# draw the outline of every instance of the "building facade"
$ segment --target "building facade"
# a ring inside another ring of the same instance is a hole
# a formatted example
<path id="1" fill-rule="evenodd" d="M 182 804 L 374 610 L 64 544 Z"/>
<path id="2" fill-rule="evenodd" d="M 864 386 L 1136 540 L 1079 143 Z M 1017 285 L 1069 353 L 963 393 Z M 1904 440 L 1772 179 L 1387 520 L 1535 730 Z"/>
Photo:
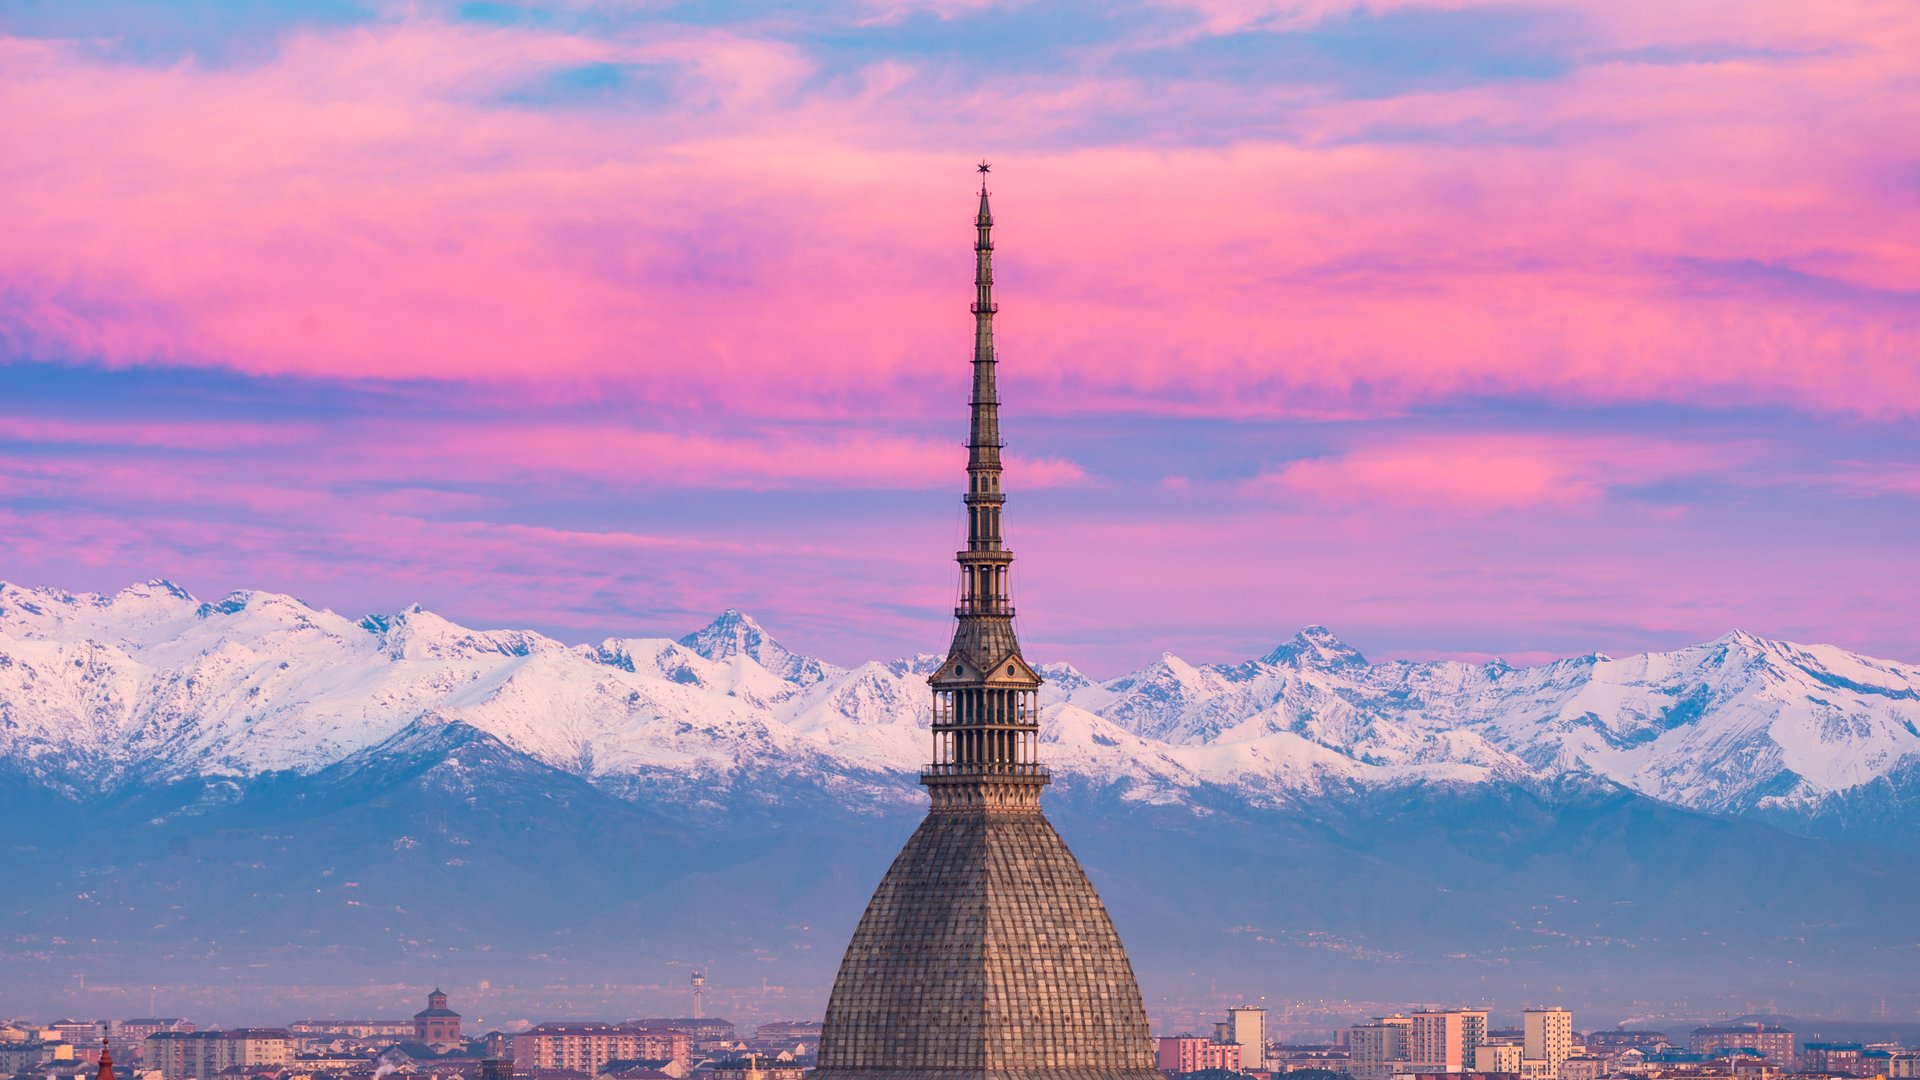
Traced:
<path id="1" fill-rule="evenodd" d="M 1475 1047 L 1472 1069 L 1477 1073 L 1520 1074 L 1523 1057 L 1523 1047 L 1519 1044 L 1508 1042 L 1488 1042 Z"/>
<path id="2" fill-rule="evenodd" d="M 298 1037 L 313 1039 L 344 1038 L 357 1039 L 392 1039 L 396 1041 L 417 1037 L 417 1021 L 412 1019 L 311 1019 L 296 1021 L 288 1025 L 288 1031 Z"/>
<path id="3" fill-rule="evenodd" d="M 1853 1076 L 1877 1074 L 1862 1072 L 1864 1045 L 1857 1043 L 1840 1043 L 1822 1042 L 1806 1044 L 1801 1053 L 1801 1067 L 1808 1072 L 1830 1072 Z"/>
<path id="4" fill-rule="evenodd" d="M 716 1061 L 694 1073 L 692 1080 L 804 1080 L 806 1067 L 789 1058 L 785 1060 L 754 1055 L 746 1057 Z"/>
<path id="5" fill-rule="evenodd" d="M 7 1075 L 36 1071 L 39 1067 L 75 1060 L 74 1048 L 71 1044 L 34 1039 L 0 1044 L 0 1071 Z"/>
<path id="6" fill-rule="evenodd" d="M 675 1018 L 639 1018 L 626 1021 L 628 1025 L 650 1030 L 683 1032 L 692 1038 L 695 1049 L 714 1048 L 733 1045 L 737 1040 L 736 1026 L 725 1018 L 695 1017 Z"/>
<path id="7" fill-rule="evenodd" d="M 516 1069 L 569 1069 L 593 1074 L 612 1061 L 643 1061 L 672 1062 L 684 1067 L 691 1063 L 693 1038 L 684 1031 L 666 1030 L 633 1024 L 574 1023 L 543 1023 L 525 1032 L 512 1035 L 512 1058 Z"/>
<path id="8" fill-rule="evenodd" d="M 1355 1080 L 1387 1080 L 1397 1071 L 1405 1071 L 1410 1060 L 1412 1021 L 1410 1017 L 1395 1015 L 1375 1018 L 1371 1023 L 1350 1027 L 1348 1035 L 1350 1058 L 1349 1073 Z"/>
<path id="9" fill-rule="evenodd" d="M 1243 1063 L 1242 1048 L 1239 1044 L 1188 1035 L 1159 1038 L 1157 1045 L 1157 1064 L 1160 1071 L 1175 1075 L 1213 1069 L 1240 1070 Z"/>
<path id="10" fill-rule="evenodd" d="M 1570 1055 L 1561 1061 L 1558 1067 L 1556 1080 L 1598 1080 L 1609 1073 L 1607 1061 L 1603 1057 L 1588 1055 Z"/>
<path id="11" fill-rule="evenodd" d="M 791 1053 L 798 1057 L 811 1057 L 818 1044 L 821 1027 L 818 1021 L 779 1021 L 759 1025 L 755 1030 L 749 1044 L 756 1050 L 778 1053 L 783 1051 Z"/>
<path id="12" fill-rule="evenodd" d="M 1550 1070 L 1557 1072 L 1561 1064 L 1573 1053 L 1573 1022 L 1571 1012 L 1563 1008 L 1526 1009 L 1523 1014 L 1523 1058 L 1544 1061 Z"/>
<path id="13" fill-rule="evenodd" d="M 413 1038 L 440 1053 L 465 1045 L 461 1033 L 461 1016 L 448 1008 L 448 996 L 436 987 L 429 995 L 427 1008 L 415 1014 L 413 1018 Z"/>
<path id="14" fill-rule="evenodd" d="M 112 1029 L 111 1036 L 118 1043 L 123 1043 L 132 1048 L 135 1054 L 143 1053 L 145 1037 L 163 1031 L 178 1031 L 191 1032 L 196 1030 L 196 1025 L 182 1018 L 172 1017 L 144 1017 L 122 1020 Z"/>
<path id="15" fill-rule="evenodd" d="M 143 1043 L 143 1067 L 160 1072 L 164 1080 L 210 1080 L 216 1074 L 231 1067 L 286 1066 L 293 1061 L 295 1039 L 287 1029 L 242 1028 L 219 1031 L 197 1032 L 162 1031 L 148 1036 Z"/>
<path id="16" fill-rule="evenodd" d="M 1252 1070 L 1263 1070 L 1267 1068 L 1265 1026 L 1266 1010 L 1261 1006 L 1243 1005 L 1228 1009 L 1228 1024 L 1231 1041 L 1240 1047 L 1241 1067 Z"/>
<path id="17" fill-rule="evenodd" d="M 70 1019 L 62 1019 L 47 1026 L 55 1033 L 56 1040 L 63 1041 L 78 1047 L 97 1047 L 99 1041 L 104 1035 L 104 1025 L 98 1021 L 86 1021 Z"/>
<path id="18" fill-rule="evenodd" d="M 1670 1045 L 1670 1039 L 1663 1031 L 1615 1029 L 1590 1033 L 1582 1040 L 1590 1050 L 1610 1052 L 1631 1049 L 1649 1051 Z"/>
<path id="19" fill-rule="evenodd" d="M 1789 1030 L 1756 1022 L 1748 1024 L 1707 1026 L 1695 1029 L 1690 1034 L 1689 1047 L 1693 1052 L 1711 1055 L 1723 1055 L 1737 1051 L 1750 1051 L 1781 1068 L 1791 1070 L 1797 1066 L 1795 1034 Z"/>
<path id="20" fill-rule="evenodd" d="M 1410 1070 L 1417 1073 L 1455 1073 L 1471 1071 L 1475 1049 L 1487 1039 L 1487 1012 L 1474 1010 L 1429 1010 L 1414 1013 L 1411 1018 L 1409 1062 Z"/>

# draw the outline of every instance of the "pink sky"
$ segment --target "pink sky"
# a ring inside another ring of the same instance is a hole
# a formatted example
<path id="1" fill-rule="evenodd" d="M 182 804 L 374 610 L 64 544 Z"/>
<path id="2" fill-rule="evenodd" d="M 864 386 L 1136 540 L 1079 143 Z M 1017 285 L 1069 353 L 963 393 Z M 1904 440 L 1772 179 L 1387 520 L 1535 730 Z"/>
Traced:
<path id="1" fill-rule="evenodd" d="M 259 20 L 197 7 L 166 27 L 27 3 L 0 25 L 0 534 L 0 579 L 86 589 L 165 575 L 203 593 L 263 587 L 355 612 L 421 602 L 473 624 L 536 626 L 571 638 L 685 631 L 727 605 L 749 608 L 795 645 L 841 660 L 941 648 L 964 419 L 972 160 L 995 160 L 1002 356 L 1023 623 L 1034 653 L 1110 673 L 1169 649 L 1206 661 L 1251 655 L 1305 623 L 1327 623 L 1373 655 L 1528 656 L 1673 646 L 1733 627 L 1920 659 L 1912 553 L 1920 520 L 1920 10 L 1907 3 L 1167 4 L 1097 17 L 1043 4 L 786 5 L 734 21 L 620 6 L 315 3 Z"/>

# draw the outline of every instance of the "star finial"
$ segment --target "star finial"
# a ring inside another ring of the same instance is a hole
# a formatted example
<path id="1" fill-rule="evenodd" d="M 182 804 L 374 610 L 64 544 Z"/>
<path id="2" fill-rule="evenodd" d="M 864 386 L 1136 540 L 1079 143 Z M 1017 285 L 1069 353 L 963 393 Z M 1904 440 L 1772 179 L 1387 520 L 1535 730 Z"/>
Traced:
<path id="1" fill-rule="evenodd" d="M 990 172 L 991 165 L 983 160 L 977 167 L 978 171 L 983 174 Z"/>

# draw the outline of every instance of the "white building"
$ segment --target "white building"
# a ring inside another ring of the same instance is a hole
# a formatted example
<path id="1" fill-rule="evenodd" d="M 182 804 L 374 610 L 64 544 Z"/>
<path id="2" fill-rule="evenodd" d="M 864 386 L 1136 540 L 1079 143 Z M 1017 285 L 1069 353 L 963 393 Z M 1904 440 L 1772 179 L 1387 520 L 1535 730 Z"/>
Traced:
<path id="1" fill-rule="evenodd" d="M 1266 1069 L 1265 1054 L 1265 1008 L 1256 1006 L 1244 1005 L 1228 1009 L 1229 1041 L 1240 1045 L 1241 1069 L 1262 1070 Z"/>
<path id="2" fill-rule="evenodd" d="M 1474 1049 L 1473 1071 L 1483 1073 L 1519 1074 L 1524 1051 L 1520 1044 L 1508 1042 L 1482 1043 Z"/>
<path id="3" fill-rule="evenodd" d="M 1553 1075 L 1557 1075 L 1561 1064 L 1572 1055 L 1573 1037 L 1572 1014 L 1568 1009 L 1556 1008 L 1526 1009 L 1523 1015 L 1524 1059 L 1543 1061 Z"/>

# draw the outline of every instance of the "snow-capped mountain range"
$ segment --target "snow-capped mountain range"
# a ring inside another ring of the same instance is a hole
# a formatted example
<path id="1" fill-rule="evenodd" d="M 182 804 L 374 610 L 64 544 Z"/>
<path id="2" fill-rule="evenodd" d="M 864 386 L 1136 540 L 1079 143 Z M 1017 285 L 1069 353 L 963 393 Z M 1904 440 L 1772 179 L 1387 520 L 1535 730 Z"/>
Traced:
<path id="1" fill-rule="evenodd" d="M 297 990 L 467 979 L 517 987 L 529 1010 L 577 1010 L 576 987 L 651 980 L 694 960 L 732 985 L 792 988 L 759 1004 L 779 1015 L 815 1015 L 868 892 L 922 815 L 931 655 L 842 668 L 791 652 L 751 618 L 732 610 L 687 637 L 569 645 L 532 632 L 469 630 L 419 608 L 357 620 L 261 591 L 204 602 L 163 581 L 101 596 L 0 585 L 0 868 L 0 995 L 91 974 L 100 984 L 234 991 L 236 970 Z M 1047 811 L 1101 890 L 1151 995 L 1210 994 L 1217 979 L 1260 993 L 1388 999 L 1457 997 L 1464 982 L 1518 1004 L 1577 970 L 1586 1003 L 1665 992 L 1676 1000 L 1775 979 L 1783 966 L 1865 1001 L 1906 993 L 1920 884 L 1920 668 L 1738 634 L 1664 654 L 1567 659 L 1537 667 L 1442 662 L 1374 664 L 1317 626 L 1252 661 L 1200 667 L 1169 656 L 1120 678 L 1094 683 L 1063 663 L 1044 666 L 1043 757 L 1055 773 Z"/>
<path id="2" fill-rule="evenodd" d="M 48 787 L 75 793 L 191 778 L 315 772 L 423 728 L 461 722 L 532 758 L 611 790 L 772 771 L 812 771 L 883 799 L 904 800 L 929 749 L 926 676 L 937 658 L 921 656 L 843 668 L 789 652 L 749 616 L 732 610 L 684 639 L 620 638 L 574 647 L 533 632 L 469 630 L 418 607 L 357 621 L 276 593 L 240 592 L 206 603 L 161 580 L 107 596 L 0 585 L 0 762 Z M 1122 787 L 1128 800 L 1177 804 L 1198 788 L 1226 788 L 1273 804 L 1335 791 L 1419 783 L 1532 783 L 1587 773 L 1684 809 L 1799 819 L 1883 783 L 1905 791 L 1920 773 L 1920 667 L 1733 632 L 1701 645 L 1616 659 L 1594 654 L 1533 667 L 1440 661 L 1371 663 L 1324 628 L 1307 627 L 1263 657 L 1233 665 L 1191 665 L 1171 655 L 1117 679 L 1093 683 L 1066 664 L 1045 665 L 1044 757 L 1057 776 Z"/>

